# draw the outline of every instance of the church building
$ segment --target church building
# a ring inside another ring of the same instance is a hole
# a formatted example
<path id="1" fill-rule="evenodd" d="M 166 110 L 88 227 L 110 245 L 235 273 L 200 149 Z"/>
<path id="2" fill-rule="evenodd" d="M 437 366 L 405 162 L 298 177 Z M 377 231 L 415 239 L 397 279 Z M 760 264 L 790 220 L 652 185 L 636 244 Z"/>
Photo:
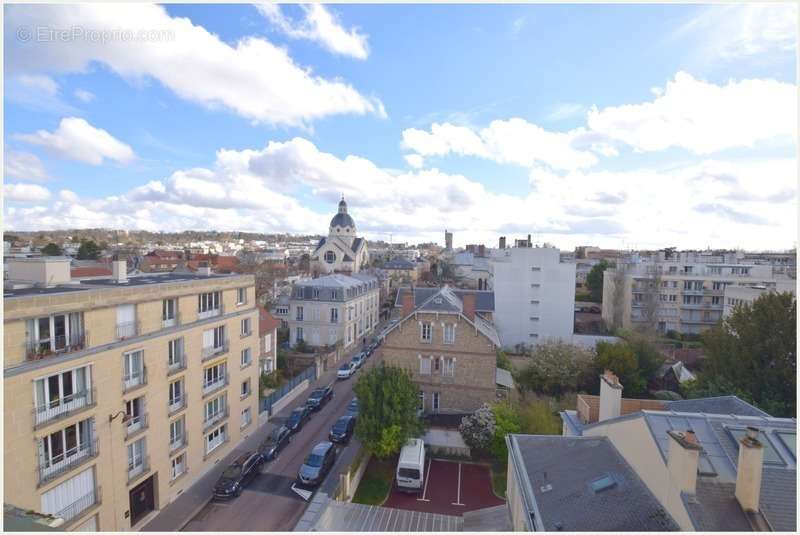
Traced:
<path id="1" fill-rule="evenodd" d="M 311 257 L 312 269 L 316 274 L 321 275 L 336 273 L 357 273 L 363 268 L 367 267 L 369 262 L 369 255 L 366 242 L 363 238 L 356 237 L 356 228 L 354 220 L 347 212 L 347 205 L 343 197 L 338 206 L 338 213 L 331 219 L 328 237 L 321 239 Z"/>

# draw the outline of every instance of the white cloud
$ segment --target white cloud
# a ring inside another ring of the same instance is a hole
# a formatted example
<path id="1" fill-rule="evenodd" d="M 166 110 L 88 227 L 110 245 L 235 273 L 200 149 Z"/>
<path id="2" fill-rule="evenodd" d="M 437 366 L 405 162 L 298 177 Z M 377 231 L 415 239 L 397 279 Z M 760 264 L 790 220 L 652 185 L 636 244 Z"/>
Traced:
<path id="1" fill-rule="evenodd" d="M 584 105 L 576 103 L 560 103 L 547 115 L 547 119 L 551 121 L 559 121 L 584 115 L 586 111 L 586 107 Z"/>
<path id="2" fill-rule="evenodd" d="M 24 202 L 42 202 L 47 201 L 50 197 L 50 191 L 40 185 L 17 183 L 15 184 L 4 184 L 4 196 L 7 201 Z"/>
<path id="3" fill-rule="evenodd" d="M 382 105 L 377 99 L 363 96 L 349 84 L 339 80 L 328 80 L 314 74 L 309 68 L 298 66 L 285 50 L 262 38 L 246 37 L 231 46 L 187 18 L 171 17 L 162 6 L 147 4 L 76 4 L 72 5 L 14 5 L 7 8 L 5 14 L 6 34 L 13 35 L 16 28 L 46 26 L 91 28 L 96 31 L 131 32 L 135 35 L 145 29 L 154 37 L 136 42 L 111 39 L 106 42 L 84 39 L 22 43 L 12 39 L 7 41 L 6 70 L 11 73 L 50 72 L 86 72 L 93 62 L 99 62 L 126 79 L 154 78 L 182 98 L 213 109 L 226 108 L 256 122 L 294 126 L 306 126 L 315 119 L 341 113 L 386 115 Z"/>
<path id="4" fill-rule="evenodd" d="M 423 167 L 424 163 L 424 158 L 418 154 L 409 154 L 404 156 L 404 158 L 410 167 L 417 169 Z"/>
<path id="5" fill-rule="evenodd" d="M 45 130 L 40 130 L 33 134 L 14 134 L 14 138 L 33 144 L 43 146 L 55 154 L 63 158 L 79 161 L 92 165 L 101 165 L 104 159 L 114 160 L 120 163 L 127 163 L 134 158 L 134 153 L 130 146 L 118 140 L 106 131 L 93 126 L 84 119 L 75 117 L 68 117 L 62 119 L 56 131 L 51 133 Z"/>
<path id="6" fill-rule="evenodd" d="M 674 32 L 673 39 L 682 39 L 689 34 L 699 35 L 704 43 L 702 53 L 710 59 L 719 57 L 730 60 L 753 55 L 779 52 L 794 53 L 797 45 L 797 23 L 798 15 L 797 4 L 793 2 L 774 3 L 760 2 L 709 6 L 702 9 L 699 14 Z"/>
<path id="7" fill-rule="evenodd" d="M 304 39 L 317 42 L 332 53 L 349 56 L 359 59 L 366 59 L 369 54 L 367 36 L 360 33 L 355 28 L 348 30 L 344 29 L 337 17 L 322 4 L 315 4 L 298 6 L 304 11 L 304 21 L 295 23 L 284 15 L 279 4 L 269 3 L 261 3 L 255 5 L 260 13 L 289 37 L 295 39 Z"/>
<path id="8" fill-rule="evenodd" d="M 40 75 L 20 75 L 15 78 L 24 86 L 40 91 L 49 96 L 55 96 L 59 90 L 59 86 L 53 79 L 48 76 Z"/>
<path id="9" fill-rule="evenodd" d="M 582 128 L 563 133 L 547 131 L 537 125 L 520 118 L 513 118 L 506 120 L 494 120 L 487 127 L 478 131 L 465 126 L 458 126 L 448 123 L 433 123 L 429 132 L 412 128 L 403 131 L 403 146 L 424 156 L 443 156 L 449 154 L 480 157 L 492 160 L 498 163 L 509 163 L 529 167 L 542 163 L 557 169 L 568 170 L 589 167 L 598 162 L 597 157 L 589 151 L 576 149 L 575 144 L 579 144 L 587 132 Z"/>
<path id="10" fill-rule="evenodd" d="M 94 100 L 95 96 L 92 92 L 79 88 L 74 91 L 74 96 L 78 99 L 85 103 L 88 103 Z"/>
<path id="11" fill-rule="evenodd" d="M 33 181 L 45 181 L 50 179 L 50 178 L 40 159 L 32 153 L 20 151 L 8 151 L 5 156 L 5 170 L 6 176 L 22 180 Z"/>
<path id="12" fill-rule="evenodd" d="M 526 24 L 526 17 L 518 17 L 512 20 L 510 27 L 510 33 L 512 37 L 517 37 L 520 33 Z"/>
<path id="13" fill-rule="evenodd" d="M 681 147 L 693 153 L 703 155 L 731 148 L 752 147 L 760 142 L 772 140 L 795 140 L 797 136 L 796 124 L 797 110 L 797 88 L 793 85 L 772 80 L 752 79 L 729 82 L 722 86 L 696 79 L 688 73 L 678 71 L 674 80 L 668 81 L 664 92 L 649 102 L 597 109 L 593 108 L 588 115 L 588 125 L 591 130 L 623 142 L 640 151 L 658 151 L 673 147 Z"/>
<path id="14" fill-rule="evenodd" d="M 74 191 L 64 189 L 64 190 L 59 191 L 59 200 L 69 203 L 78 203 L 79 199 L 78 195 Z"/>

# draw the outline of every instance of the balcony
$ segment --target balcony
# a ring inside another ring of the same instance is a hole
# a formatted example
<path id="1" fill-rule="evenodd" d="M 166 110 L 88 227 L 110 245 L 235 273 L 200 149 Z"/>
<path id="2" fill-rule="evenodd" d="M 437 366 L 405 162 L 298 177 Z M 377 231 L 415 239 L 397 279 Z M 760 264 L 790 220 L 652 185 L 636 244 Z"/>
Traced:
<path id="1" fill-rule="evenodd" d="M 705 289 L 701 288 L 699 289 L 684 289 L 682 290 L 683 294 L 688 295 L 703 295 L 706 291 Z"/>
<path id="2" fill-rule="evenodd" d="M 63 354 L 84 350 L 87 346 L 88 333 L 84 332 L 80 332 L 68 336 L 64 335 L 57 336 L 41 340 L 32 340 L 26 341 L 24 345 L 26 358 L 28 360 L 39 360 Z"/>
<path id="3" fill-rule="evenodd" d="M 131 338 L 138 336 L 141 331 L 140 321 L 133 321 L 129 322 L 121 323 L 116 325 L 116 339 L 119 341 Z"/>
<path id="4" fill-rule="evenodd" d="M 39 487 L 47 482 L 71 471 L 87 462 L 98 455 L 98 441 L 95 439 L 83 444 L 82 444 L 53 458 L 49 464 L 40 464 L 38 471 Z"/>
<path id="5" fill-rule="evenodd" d="M 172 318 L 162 318 L 162 328 L 165 329 L 169 328 L 174 327 L 181 324 L 180 318 L 180 314 L 176 312 Z"/>
<path id="6" fill-rule="evenodd" d="M 214 392 L 215 392 L 228 385 L 229 375 L 226 373 L 225 375 L 218 378 L 212 381 L 203 383 L 203 395 L 204 397 Z"/>
<path id="7" fill-rule="evenodd" d="M 132 463 L 129 460 L 128 475 L 128 483 L 129 485 L 137 479 L 148 472 L 149 472 L 150 468 L 149 459 L 149 454 L 139 458 Z M 136 462 L 138 459 L 138 463 Z"/>
<path id="8" fill-rule="evenodd" d="M 188 440 L 185 435 L 177 438 L 169 444 L 169 453 L 172 454 L 187 446 L 188 444 Z"/>
<path id="9" fill-rule="evenodd" d="M 203 428 L 204 432 L 213 426 L 225 420 L 229 417 L 229 407 L 227 406 L 206 418 L 203 424 Z"/>
<path id="10" fill-rule="evenodd" d="M 240 338 L 243 339 L 252 335 L 253 333 L 252 327 L 251 329 L 246 332 L 242 332 L 240 335 Z"/>
<path id="11" fill-rule="evenodd" d="M 96 406 L 96 398 L 94 388 L 89 388 L 75 393 L 52 402 L 36 406 L 33 410 L 34 420 L 34 429 L 43 426 L 43 425 L 72 415 L 85 409 Z"/>
<path id="12" fill-rule="evenodd" d="M 168 415 L 171 416 L 187 407 L 187 394 L 183 393 L 182 395 L 172 399 L 168 400 Z"/>
<path id="13" fill-rule="evenodd" d="M 148 415 L 145 413 L 137 416 L 128 420 L 126 430 L 125 436 L 126 440 L 140 433 L 148 428 Z"/>
<path id="14" fill-rule="evenodd" d="M 203 347 L 201 351 L 201 363 L 211 359 L 224 354 L 229 351 L 229 341 L 227 338 L 222 345 L 214 347 Z"/>
<path id="15" fill-rule="evenodd" d="M 198 320 L 201 320 L 214 317 L 224 315 L 224 306 L 220 303 L 219 308 L 206 310 L 207 311 L 198 311 Z"/>
<path id="16" fill-rule="evenodd" d="M 126 393 L 147 384 L 147 368 L 143 367 L 142 369 L 123 376 L 123 392 Z"/>
<path id="17" fill-rule="evenodd" d="M 174 358 L 172 362 L 168 362 L 167 372 L 167 376 L 172 375 L 186 369 L 186 354 L 182 352 Z"/>
<path id="18" fill-rule="evenodd" d="M 101 487 L 96 487 L 89 492 L 72 503 L 54 515 L 59 518 L 63 519 L 65 523 L 59 528 L 63 529 L 73 520 L 77 520 L 86 511 L 101 503 Z"/>

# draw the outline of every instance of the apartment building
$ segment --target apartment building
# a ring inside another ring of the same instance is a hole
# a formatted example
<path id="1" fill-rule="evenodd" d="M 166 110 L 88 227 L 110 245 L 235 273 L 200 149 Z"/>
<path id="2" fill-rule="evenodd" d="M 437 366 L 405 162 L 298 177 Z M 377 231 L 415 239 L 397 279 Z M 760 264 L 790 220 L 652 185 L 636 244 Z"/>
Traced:
<path id="1" fill-rule="evenodd" d="M 618 268 L 608 269 L 604 272 L 603 301 L 602 317 L 608 326 L 615 325 L 629 328 L 650 323 L 662 333 L 672 330 L 685 334 L 697 334 L 717 323 L 723 316 L 726 292 L 730 295 L 734 287 L 762 286 L 766 289 L 776 289 L 779 283 L 783 287 L 794 282 L 784 276 L 774 274 L 772 266 L 765 264 L 720 263 L 679 263 L 675 261 L 654 262 L 645 260 L 637 263 L 627 263 Z"/>
<path id="2" fill-rule="evenodd" d="M 4 291 L 4 485 L 6 501 L 16 506 L 62 517 L 66 530 L 139 530 L 154 514 L 192 484 L 255 428 L 258 408 L 258 318 L 253 275 L 169 274 L 126 277 L 124 262 L 114 262 L 111 279 L 71 280 L 68 257 L 13 260 Z"/>
<path id="3" fill-rule="evenodd" d="M 384 362 L 409 370 L 420 391 L 420 409 L 422 413 L 452 413 L 459 414 L 473 412 L 484 403 L 491 403 L 497 399 L 496 348 L 501 344 L 491 320 L 494 296 L 489 292 L 453 289 L 446 286 L 442 288 L 400 288 L 396 305 L 401 308 L 401 319 L 384 333 L 384 341 L 382 347 Z"/>
<path id="4" fill-rule="evenodd" d="M 774 286 L 768 287 L 764 285 L 740 286 L 730 285 L 725 287 L 723 298 L 723 310 L 722 317 L 725 318 L 731 314 L 736 306 L 747 304 L 750 305 L 758 298 L 766 293 L 773 292 L 788 292 L 796 295 L 796 280 L 790 279 L 777 279 Z"/>
<path id="5" fill-rule="evenodd" d="M 287 323 L 289 328 L 290 344 L 294 346 L 301 340 L 314 347 L 331 346 L 341 342 L 345 348 L 360 341 L 373 331 L 379 320 L 380 305 L 378 280 L 375 276 L 357 273 L 352 275 L 334 274 L 312 279 L 303 279 L 294 284 L 289 302 Z"/>

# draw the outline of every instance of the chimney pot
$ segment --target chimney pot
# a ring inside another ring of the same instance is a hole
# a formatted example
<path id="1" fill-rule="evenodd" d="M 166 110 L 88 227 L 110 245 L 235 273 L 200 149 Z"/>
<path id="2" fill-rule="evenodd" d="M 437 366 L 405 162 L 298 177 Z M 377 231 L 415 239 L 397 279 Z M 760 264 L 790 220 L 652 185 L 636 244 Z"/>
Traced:
<path id="1" fill-rule="evenodd" d="M 695 495 L 699 456 L 702 448 L 697 442 L 695 434 L 691 429 L 684 432 L 670 431 L 666 432 L 670 438 L 669 444 L 667 466 L 670 476 L 680 491 Z"/>
<path id="2" fill-rule="evenodd" d="M 623 387 L 614 373 L 606 369 L 601 377 L 600 388 L 600 399 L 599 416 L 598 421 L 602 421 L 620 416 L 621 412 L 622 393 Z"/>
<path id="3" fill-rule="evenodd" d="M 735 495 L 740 505 L 745 512 L 755 512 L 759 511 L 760 494 L 762 477 L 764 448 L 758 437 L 760 430 L 754 427 L 747 427 L 745 436 L 739 442 L 739 446 Z"/>
<path id="4" fill-rule="evenodd" d="M 462 310 L 465 316 L 472 321 L 475 317 L 476 309 L 476 297 L 474 293 L 469 292 L 462 295 Z"/>
<path id="5" fill-rule="evenodd" d="M 406 288 L 404 288 L 400 290 L 401 292 L 401 296 L 402 316 L 404 317 L 408 315 L 413 311 L 414 307 L 414 299 L 413 290 Z"/>

